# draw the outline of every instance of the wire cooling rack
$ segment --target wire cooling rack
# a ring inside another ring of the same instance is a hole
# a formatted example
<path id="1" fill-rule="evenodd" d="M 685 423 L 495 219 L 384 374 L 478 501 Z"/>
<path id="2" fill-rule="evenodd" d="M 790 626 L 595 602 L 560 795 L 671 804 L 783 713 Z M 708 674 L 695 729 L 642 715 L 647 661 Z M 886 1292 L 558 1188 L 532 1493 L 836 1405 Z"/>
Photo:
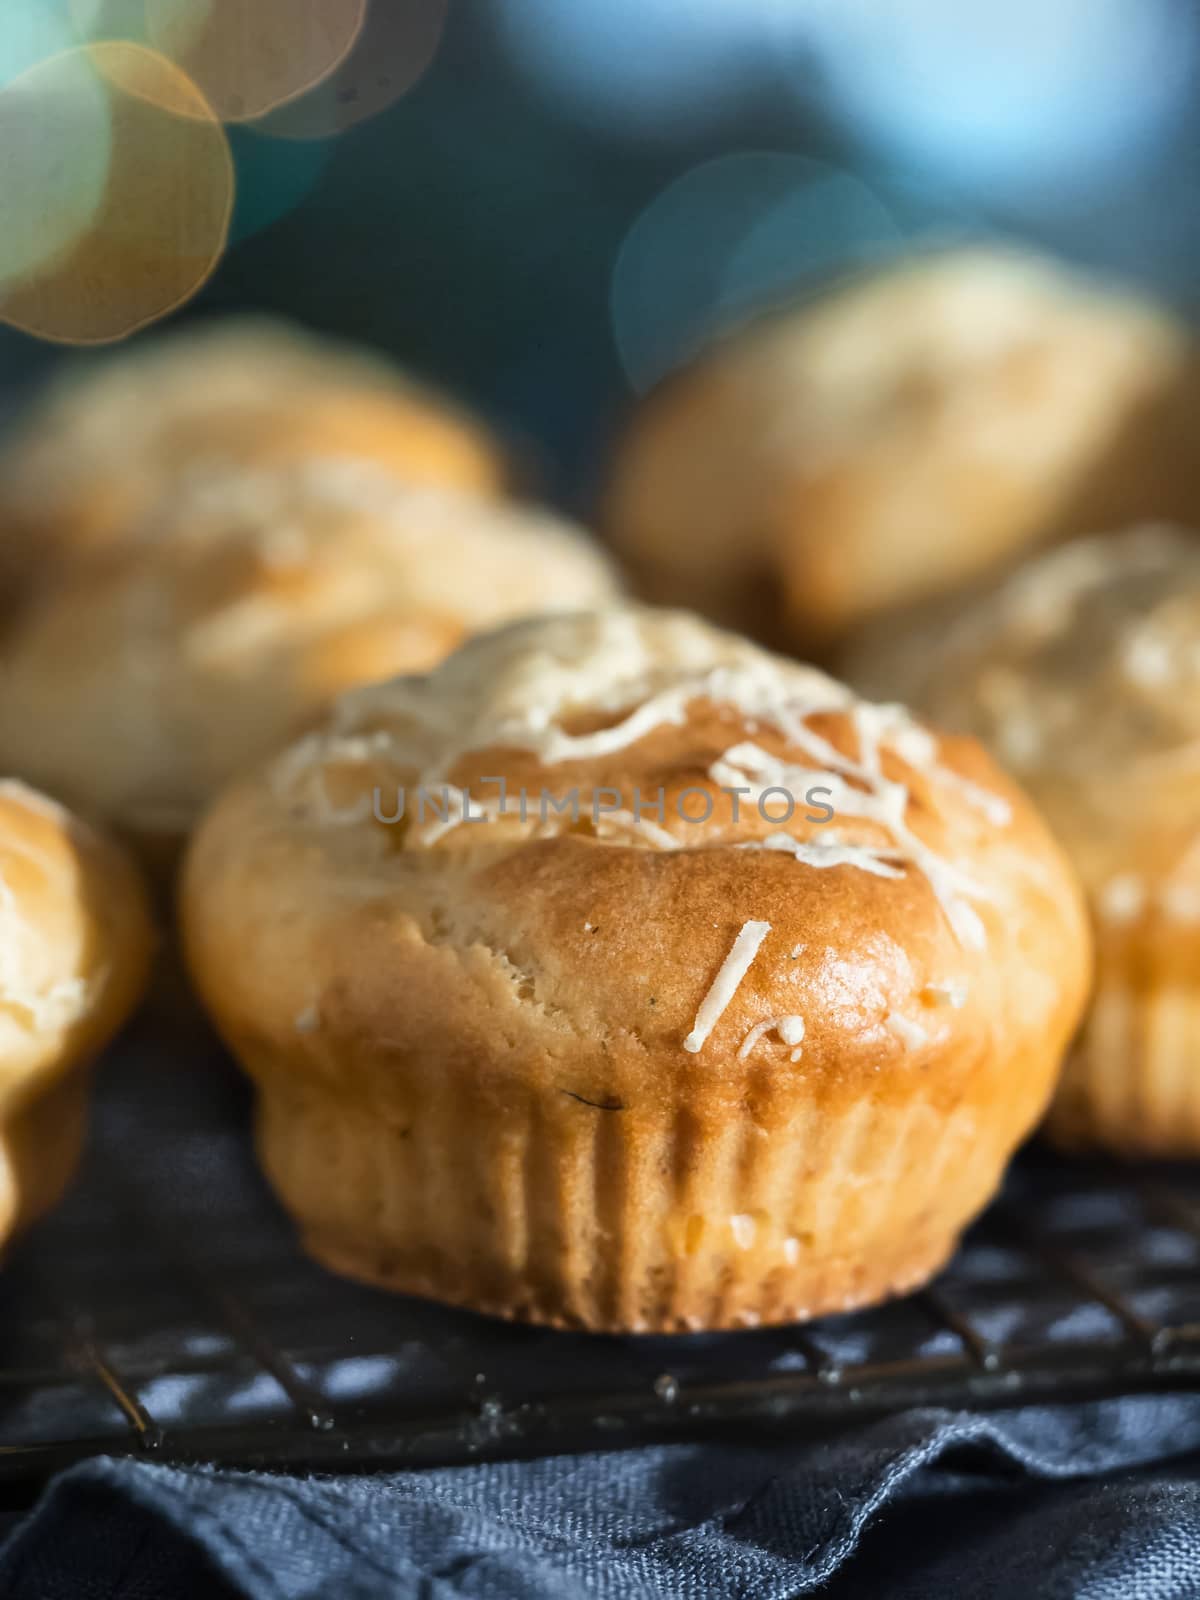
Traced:
<path id="1" fill-rule="evenodd" d="M 1200 1167 L 1118 1167 L 1029 1155 L 933 1287 L 881 1309 L 798 1327 L 672 1338 L 603 1338 L 524 1328 L 342 1283 L 308 1261 L 257 1174 L 248 1145 L 246 1092 L 215 1046 L 140 1036 L 126 1042 L 101 1072 L 90 1154 L 68 1200 L 22 1242 L 0 1275 L 0 1494 L 19 1504 L 54 1470 L 95 1452 L 262 1468 L 357 1469 L 424 1465 L 693 1437 L 746 1426 L 817 1430 L 919 1404 L 990 1407 L 1200 1382 Z"/>

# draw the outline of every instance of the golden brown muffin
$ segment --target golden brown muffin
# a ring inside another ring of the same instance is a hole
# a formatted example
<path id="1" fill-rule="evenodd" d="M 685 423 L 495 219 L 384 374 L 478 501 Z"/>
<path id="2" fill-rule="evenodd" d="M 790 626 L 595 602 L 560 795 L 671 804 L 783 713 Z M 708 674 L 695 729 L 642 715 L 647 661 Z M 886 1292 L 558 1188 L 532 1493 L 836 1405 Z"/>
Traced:
<path id="1" fill-rule="evenodd" d="M 609 490 L 605 522 L 649 597 L 683 602 L 752 630 L 823 648 L 865 619 L 955 587 L 1041 541 L 1145 516 L 1200 514 L 1195 442 L 1200 416 L 1192 348 L 1184 330 L 1163 313 L 1034 258 L 973 248 L 934 256 L 880 272 L 731 336 L 652 395 L 630 429 Z"/>
<path id="2" fill-rule="evenodd" d="M 488 494 L 501 489 L 506 471 L 498 447 L 475 420 L 375 357 L 266 319 L 238 318 L 137 343 L 132 351 L 67 373 L 10 441 L 0 462 L 0 571 L 12 593 L 58 563 L 135 537 L 147 513 L 182 472 L 230 464 L 269 466 L 317 457 L 371 460 L 416 483 L 443 484 Z"/>
<path id="3" fill-rule="evenodd" d="M 944 725 L 978 736 L 1030 790 L 1073 859 L 1088 892 L 1095 929 L 1097 980 L 1091 1010 L 1052 1107 L 1048 1129 L 1060 1141 L 1150 1154 L 1188 1156 L 1200 1153 L 1200 752 L 1200 540 L 1188 531 L 1149 527 L 1078 543 L 1028 564 L 993 593 L 975 598 L 950 627 L 895 635 L 859 653 L 857 679 L 878 686 L 887 682 Z"/>
<path id="4" fill-rule="evenodd" d="M 119 849 L 56 803 L 15 780 L 0 780 L 0 1241 L 56 1201 L 76 1164 L 84 1127 L 89 1063 L 133 1010 L 147 975 L 152 939 L 143 889 L 129 861 Z"/>
<path id="5" fill-rule="evenodd" d="M 472 631 L 529 612 L 592 606 L 615 593 L 607 562 L 578 530 L 545 512 L 442 489 L 412 487 L 370 464 L 315 460 L 271 470 L 234 469 L 190 478 L 155 507 L 134 542 L 82 566 L 29 601 L 0 650 L 7 691 L 0 704 L 0 762 L 124 828 L 148 846 L 158 836 L 172 849 L 217 787 L 240 768 L 278 748 L 347 686 L 432 665 Z"/>
<path id="6" fill-rule="evenodd" d="M 788 1321 L 863 1304 L 920 1283 L 940 1266 L 1047 1101 L 1083 999 L 1088 961 L 1087 927 L 1075 881 L 1033 809 L 971 740 L 940 740 L 895 708 L 869 706 L 817 671 L 782 661 L 684 614 L 629 609 L 521 623 L 470 642 L 434 672 L 348 694 L 323 728 L 224 794 L 193 840 L 182 892 L 184 944 L 201 997 L 259 1089 L 258 1143 L 266 1170 L 319 1260 L 354 1277 L 503 1315 L 598 1330 L 669 1331 Z"/>

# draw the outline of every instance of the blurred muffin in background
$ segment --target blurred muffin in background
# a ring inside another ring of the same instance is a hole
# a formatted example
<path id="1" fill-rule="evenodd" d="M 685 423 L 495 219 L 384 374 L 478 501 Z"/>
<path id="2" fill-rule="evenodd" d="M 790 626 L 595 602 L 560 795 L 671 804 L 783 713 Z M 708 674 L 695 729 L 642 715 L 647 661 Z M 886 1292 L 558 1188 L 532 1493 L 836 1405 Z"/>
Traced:
<path id="1" fill-rule="evenodd" d="M 1017 556 L 1032 543 L 1143 517 L 1183 517 L 1200 506 L 1196 461 L 1200 416 L 1191 340 L 1167 314 L 1127 296 L 1107 291 L 1038 258 L 977 248 L 951 252 L 890 268 L 731 335 L 652 395 L 634 421 L 615 464 L 604 513 L 607 527 L 647 597 L 689 603 L 706 613 L 804 648 L 823 650 L 861 622 L 955 587 Z"/>
<path id="2" fill-rule="evenodd" d="M 73 1171 L 83 1139 L 88 1085 L 87 1065 L 130 1015 L 145 986 L 153 940 L 145 893 L 129 859 L 114 844 L 52 800 L 16 781 L 0 780 L 0 1142 L 0 1242 L 55 1202 Z"/>
<path id="3" fill-rule="evenodd" d="M 146 512 L 181 472 L 226 464 L 275 465 L 314 456 L 375 461 L 413 482 L 449 485 L 484 493 L 499 492 L 506 477 L 500 448 L 480 423 L 377 357 L 268 319 L 236 318 L 139 342 L 131 351 L 70 372 L 39 403 L 0 456 L 0 574 L 12 594 L 64 559 L 134 537 Z"/>
<path id="4" fill-rule="evenodd" d="M 1027 564 L 990 595 L 976 597 L 947 629 L 920 628 L 880 639 L 859 657 L 854 675 L 861 687 L 905 698 L 945 726 L 978 736 L 1030 791 L 1073 858 L 1088 891 L 1096 930 L 1098 978 L 1091 1011 L 1051 1112 L 1050 1131 L 1063 1142 L 1104 1144 L 1125 1151 L 1179 1156 L 1200 1154 L 1200 682 L 1200 538 L 1160 526 L 1077 543 Z"/>
<path id="5" fill-rule="evenodd" d="M 0 658 L 7 690 L 0 704 L 0 762 L 120 825 L 144 845 L 177 842 L 216 787 L 245 764 L 266 755 L 349 685 L 430 667 L 471 632 L 524 614 L 587 607 L 610 599 L 616 589 L 606 560 L 577 529 L 542 511 L 449 490 L 409 485 L 368 463 L 317 460 L 268 469 L 229 468 L 181 478 L 125 543 L 82 563 L 30 599 L 6 635 Z"/>

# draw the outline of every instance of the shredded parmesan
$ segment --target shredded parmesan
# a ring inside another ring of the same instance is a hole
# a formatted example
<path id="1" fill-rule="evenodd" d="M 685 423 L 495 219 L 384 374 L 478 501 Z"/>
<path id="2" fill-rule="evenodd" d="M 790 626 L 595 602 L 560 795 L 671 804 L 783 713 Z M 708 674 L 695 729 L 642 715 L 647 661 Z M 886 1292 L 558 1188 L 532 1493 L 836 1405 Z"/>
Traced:
<path id="1" fill-rule="evenodd" d="M 738 1060 L 745 1059 L 764 1035 L 772 1031 L 777 1032 L 781 1040 L 786 1046 L 795 1047 L 800 1045 L 805 1033 L 804 1019 L 798 1015 L 791 1014 L 766 1019 L 753 1026 L 747 1033 L 738 1052 Z M 798 1059 L 798 1051 L 793 1053 L 792 1059 Z"/>
<path id="2" fill-rule="evenodd" d="M 753 1026 L 745 1036 L 737 1054 L 737 1059 L 742 1060 L 751 1052 L 761 1037 L 774 1028 L 776 1019 L 768 1018 Z"/>
<path id="3" fill-rule="evenodd" d="M 1125 872 L 1107 880 L 1099 892 L 1098 901 L 1102 917 L 1110 923 L 1123 924 L 1134 922 L 1142 915 L 1146 904 L 1146 894 L 1145 883 L 1135 874 Z"/>
<path id="4" fill-rule="evenodd" d="M 892 1012 L 886 1016 L 885 1025 L 889 1032 L 907 1048 L 916 1049 L 929 1042 L 929 1034 L 918 1024 L 898 1013 Z"/>
<path id="5" fill-rule="evenodd" d="M 36 1031 L 40 1033 L 70 1026 L 87 1011 L 91 998 L 91 987 L 86 979 L 76 977 L 61 980 L 39 993 L 7 982 L 0 983 L 0 1005 L 25 1013 Z"/>
<path id="6" fill-rule="evenodd" d="M 430 846 L 443 836 L 463 824 L 467 817 L 470 805 L 470 798 L 464 791 L 454 786 L 445 785 L 442 799 L 445 815 L 436 815 L 420 832 L 420 843 L 426 847 Z"/>
<path id="7" fill-rule="evenodd" d="M 28 916 L 8 882 L 0 876 L 0 1008 L 22 1015 L 36 1034 L 68 1028 L 85 1016 L 108 979 L 108 967 L 103 965 L 91 978 L 76 974 L 47 982 L 34 975 L 45 966 L 48 952 L 42 945 L 42 936 L 34 920 Z M 7 849 L 50 870 L 24 842 L 12 837 L 5 842 Z"/>
<path id="8" fill-rule="evenodd" d="M 768 922 L 751 920 L 744 923 L 697 1012 L 692 1031 L 683 1042 L 684 1049 L 692 1053 L 699 1052 L 732 999 L 772 927 Z"/>
<path id="9" fill-rule="evenodd" d="M 942 778 L 958 790 L 968 802 L 981 812 L 990 823 L 997 826 L 1006 826 L 1012 822 L 1012 808 L 1007 800 L 949 768 L 942 768 Z"/>
<path id="10" fill-rule="evenodd" d="M 669 831 L 657 824 L 628 810 L 619 809 L 600 813 L 600 821 L 606 821 L 617 827 L 644 837 L 658 849 L 673 850 L 680 848 L 680 843 Z"/>
<path id="11" fill-rule="evenodd" d="M 805 1023 L 802 1016 L 791 1014 L 778 1019 L 778 1030 L 781 1038 L 787 1046 L 796 1046 L 803 1040 L 805 1033 Z"/>
<path id="12" fill-rule="evenodd" d="M 968 992 L 966 984 L 958 981 L 948 981 L 938 984 L 929 984 L 922 993 L 922 998 L 927 998 L 932 1005 L 947 1005 L 955 1009 L 961 1009 L 966 1003 Z"/>
<path id="13" fill-rule="evenodd" d="M 784 853 L 802 870 L 852 869 L 886 881 L 921 874 L 958 942 L 977 950 L 986 945 L 986 928 L 976 905 L 993 897 L 953 856 L 936 849 L 910 826 L 912 784 L 924 776 L 934 790 L 960 797 L 997 826 L 1009 821 L 1009 803 L 943 764 L 938 740 L 897 705 L 871 705 L 817 670 L 787 664 L 685 617 L 621 610 L 575 619 L 522 624 L 467 645 L 433 676 L 407 678 L 353 693 L 338 704 L 330 734 L 293 758 L 287 781 L 303 778 L 325 819 L 340 822 L 351 814 L 330 806 L 319 768 L 342 758 L 380 757 L 415 775 L 425 787 L 445 782 L 463 756 L 488 749 L 529 751 L 543 766 L 608 758 L 665 726 L 683 727 L 697 702 L 741 721 L 741 737 L 710 762 L 709 781 L 765 802 L 773 790 L 794 797 L 797 813 L 816 789 L 838 818 L 836 828 L 810 817 L 797 838 L 778 825 L 764 838 L 739 841 L 742 848 Z M 693 1054 L 703 1049 L 771 928 L 766 922 L 745 922 L 697 1013 L 684 1047 Z M 614 844 L 624 837 L 664 850 L 686 850 L 690 839 L 621 808 L 597 818 L 600 838 Z M 467 791 L 452 791 L 448 815 L 412 832 L 410 845 L 425 848 L 466 819 Z M 829 712 L 849 719 L 853 740 L 848 753 L 811 725 Z M 788 760 L 773 754 L 750 736 L 761 727 L 788 741 Z M 583 713 L 611 714 L 609 725 L 575 733 L 571 720 Z M 749 1031 L 738 1053 L 743 1057 L 775 1022 Z M 894 1026 L 912 1044 L 917 1025 L 901 1018 Z M 803 1035 L 789 1041 L 779 1032 L 796 1060 Z M 371 731 L 378 718 L 387 731 Z"/>
<path id="14" fill-rule="evenodd" d="M 753 1247 L 757 1233 L 757 1226 L 755 1218 L 749 1214 L 736 1214 L 731 1216 L 729 1220 L 732 1234 L 739 1249 L 747 1250 Z"/>
<path id="15" fill-rule="evenodd" d="M 800 799 L 818 782 L 829 792 L 829 803 L 839 817 L 863 819 L 884 829 L 894 841 L 895 850 L 882 853 L 910 863 L 923 873 L 960 943 L 981 950 L 987 942 L 984 925 L 968 899 L 988 897 L 980 884 L 929 847 L 907 826 L 908 791 L 905 785 L 881 775 L 879 739 L 897 708 L 869 707 L 863 702 L 851 712 L 858 734 L 860 754 L 857 762 L 845 757 L 788 714 L 779 720 L 791 741 L 808 747 L 814 758 L 827 760 L 827 770 L 816 770 L 785 763 L 748 741 L 728 749 L 710 770 L 710 776 L 725 787 L 738 782 L 760 797 L 771 789 L 783 789 Z M 878 864 L 881 852 L 875 851 L 872 857 Z M 868 870 L 861 859 L 852 863 Z"/>
<path id="16" fill-rule="evenodd" d="M 809 841 L 799 840 L 785 833 L 774 833 L 762 841 L 751 841 L 744 848 L 762 848 L 792 855 L 800 863 L 818 868 L 831 868 L 841 866 L 852 866 L 874 875 L 894 879 L 904 877 L 903 871 L 893 864 L 895 853 L 879 851 L 867 846 L 842 843 L 839 838 L 826 835 Z"/>

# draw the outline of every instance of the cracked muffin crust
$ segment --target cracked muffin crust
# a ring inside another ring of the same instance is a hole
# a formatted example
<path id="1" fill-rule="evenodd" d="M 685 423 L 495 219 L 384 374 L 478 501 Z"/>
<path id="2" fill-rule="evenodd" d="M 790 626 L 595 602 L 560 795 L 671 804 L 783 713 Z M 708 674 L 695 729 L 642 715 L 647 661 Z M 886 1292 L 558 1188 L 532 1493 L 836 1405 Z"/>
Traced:
<path id="1" fill-rule="evenodd" d="M 345 696 L 324 726 L 222 796 L 194 838 L 183 878 L 183 933 L 192 975 L 220 1030 L 259 1088 L 258 1139 L 265 1168 L 319 1260 L 359 1278 L 500 1314 L 593 1329 L 669 1332 L 799 1319 L 872 1301 L 926 1279 L 994 1188 L 1014 1146 L 1041 1114 L 1081 1006 L 1089 954 L 1076 884 L 1031 806 L 971 740 L 941 740 L 893 706 L 870 706 L 818 671 L 783 661 L 683 614 L 622 609 L 517 624 L 470 642 L 427 677 L 401 678 Z"/>

